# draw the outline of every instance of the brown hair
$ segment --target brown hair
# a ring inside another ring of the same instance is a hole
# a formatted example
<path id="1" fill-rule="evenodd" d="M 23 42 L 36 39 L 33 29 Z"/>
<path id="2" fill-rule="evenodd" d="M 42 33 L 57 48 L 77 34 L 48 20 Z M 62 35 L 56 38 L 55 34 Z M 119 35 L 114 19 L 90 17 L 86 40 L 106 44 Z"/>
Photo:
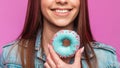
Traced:
<path id="1" fill-rule="evenodd" d="M 42 22 L 43 24 L 42 19 L 42 14 L 40 8 L 41 10 L 40 4 L 40 0 L 28 0 L 28 4 L 26 16 L 25 23 L 23 30 L 20 36 L 18 37 L 20 37 L 19 44 L 19 51 L 20 55 L 23 68 L 34 68 L 34 64 L 35 50 L 35 46 L 36 36 L 39 28 L 41 29 L 43 28 L 42 24 L 43 26 Z M 74 21 L 75 22 L 75 26 L 74 26 L 77 30 L 77 32 L 79 35 L 81 39 L 81 45 L 85 47 L 84 55 L 86 59 L 87 65 L 88 63 L 89 68 L 96 68 L 97 64 L 97 62 L 96 64 L 97 60 L 95 54 L 91 45 L 91 44 L 89 43 L 94 41 L 93 37 L 91 33 L 89 21 L 88 7 L 87 0 L 81 0 L 80 12 Z M 93 58 L 95 62 L 91 62 L 89 53 L 88 52 L 88 51 L 92 51 L 91 52 L 93 55 L 92 60 Z M 93 65 L 94 63 L 94 67 Z"/>

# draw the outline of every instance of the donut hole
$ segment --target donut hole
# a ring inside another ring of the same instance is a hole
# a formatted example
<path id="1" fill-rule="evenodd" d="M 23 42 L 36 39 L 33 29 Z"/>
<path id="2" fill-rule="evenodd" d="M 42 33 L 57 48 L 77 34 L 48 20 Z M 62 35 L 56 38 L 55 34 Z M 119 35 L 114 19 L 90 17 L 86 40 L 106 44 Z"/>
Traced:
<path id="1" fill-rule="evenodd" d="M 66 39 L 63 40 L 63 45 L 67 47 L 68 46 L 70 45 L 70 40 Z"/>

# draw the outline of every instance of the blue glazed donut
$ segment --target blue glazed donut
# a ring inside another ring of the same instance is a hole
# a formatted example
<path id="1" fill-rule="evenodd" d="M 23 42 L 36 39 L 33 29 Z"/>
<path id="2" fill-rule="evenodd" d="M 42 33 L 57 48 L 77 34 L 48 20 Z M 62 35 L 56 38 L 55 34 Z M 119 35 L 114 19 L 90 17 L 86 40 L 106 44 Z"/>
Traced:
<path id="1" fill-rule="evenodd" d="M 75 52 L 79 49 L 80 45 L 80 40 L 79 36 L 75 31 L 69 30 L 61 30 L 57 32 L 54 36 L 52 40 L 52 44 L 55 51 L 59 56 L 65 58 L 66 57 L 70 57 L 74 56 Z M 63 43 L 64 40 L 68 40 L 69 41 L 69 45 L 67 46 L 66 47 Z"/>

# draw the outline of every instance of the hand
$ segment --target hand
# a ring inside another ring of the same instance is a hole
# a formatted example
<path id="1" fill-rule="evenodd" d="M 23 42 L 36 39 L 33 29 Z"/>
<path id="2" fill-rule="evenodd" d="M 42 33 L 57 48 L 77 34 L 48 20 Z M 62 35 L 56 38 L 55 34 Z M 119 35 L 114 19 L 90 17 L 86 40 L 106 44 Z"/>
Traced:
<path id="1" fill-rule="evenodd" d="M 81 62 L 80 64 L 81 59 L 81 55 L 84 50 L 84 47 L 83 47 L 76 52 L 75 56 L 75 60 L 73 64 L 68 64 L 66 63 L 62 60 L 60 58 L 56 53 L 51 45 L 48 45 L 49 53 L 49 55 L 47 56 L 45 64 L 44 63 L 45 68 L 81 68 Z"/>

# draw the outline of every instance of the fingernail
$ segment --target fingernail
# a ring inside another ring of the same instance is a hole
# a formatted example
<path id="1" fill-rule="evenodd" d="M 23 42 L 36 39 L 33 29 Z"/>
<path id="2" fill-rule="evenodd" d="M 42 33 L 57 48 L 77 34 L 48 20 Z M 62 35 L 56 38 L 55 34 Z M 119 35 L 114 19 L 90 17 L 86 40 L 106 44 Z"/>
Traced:
<path id="1" fill-rule="evenodd" d="M 84 49 L 84 47 L 81 48 L 81 53 L 83 53 Z"/>
<path id="2" fill-rule="evenodd" d="M 50 47 L 49 43 L 48 45 L 48 49 Z"/>

